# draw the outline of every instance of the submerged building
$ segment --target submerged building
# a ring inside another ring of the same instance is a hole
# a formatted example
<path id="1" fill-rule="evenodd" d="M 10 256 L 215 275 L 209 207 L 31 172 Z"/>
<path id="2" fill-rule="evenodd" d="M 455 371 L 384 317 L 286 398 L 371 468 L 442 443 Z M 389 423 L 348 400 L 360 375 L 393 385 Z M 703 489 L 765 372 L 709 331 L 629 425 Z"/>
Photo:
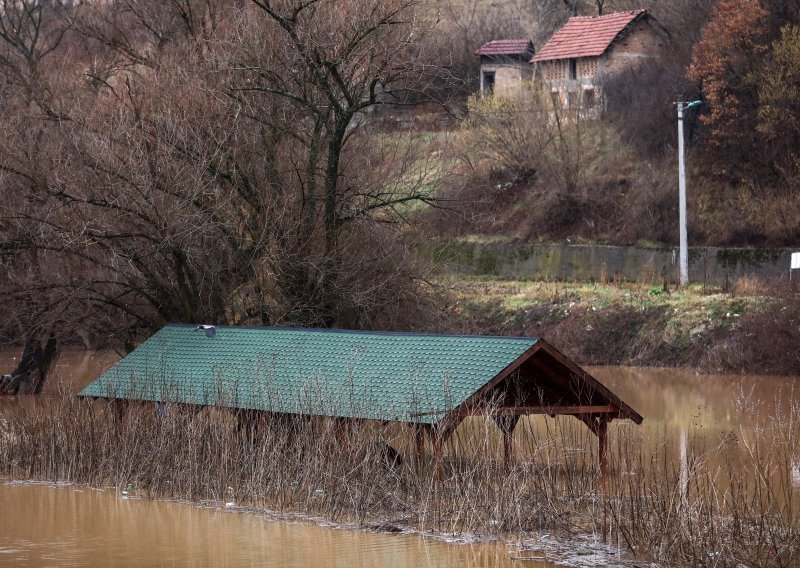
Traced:
<path id="1" fill-rule="evenodd" d="M 540 337 L 502 337 L 309 329 L 208 326 L 168 324 L 80 392 L 78 396 L 109 399 L 121 405 L 139 402 L 185 405 L 199 409 L 208 406 L 232 409 L 253 421 L 278 416 L 320 417 L 344 423 L 363 420 L 406 424 L 415 431 L 420 452 L 428 436 L 435 453 L 441 452 L 442 444 L 467 416 L 484 415 L 491 417 L 504 434 L 506 461 L 511 459 L 513 431 L 520 417 L 533 414 L 574 416 L 598 436 L 601 471 L 605 466 L 608 423 L 623 419 L 641 423 L 643 418 L 611 391 Z"/>

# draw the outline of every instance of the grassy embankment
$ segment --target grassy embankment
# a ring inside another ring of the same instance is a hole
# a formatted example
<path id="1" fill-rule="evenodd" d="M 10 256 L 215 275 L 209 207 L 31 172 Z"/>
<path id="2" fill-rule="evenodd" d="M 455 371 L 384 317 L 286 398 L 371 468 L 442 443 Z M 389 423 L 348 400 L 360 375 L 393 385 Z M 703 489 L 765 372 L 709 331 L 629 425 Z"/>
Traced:
<path id="1" fill-rule="evenodd" d="M 450 288 L 454 304 L 449 306 L 450 330 L 465 333 L 542 336 L 580 363 L 588 365 L 639 365 L 696 367 L 707 371 L 745 373 L 800 375 L 800 309 L 796 297 L 785 290 L 777 291 L 760 282 L 742 279 L 727 292 L 697 285 L 666 291 L 659 285 L 639 283 L 574 283 L 502 280 L 460 276 L 445 278 L 444 285 Z"/>
<path id="2" fill-rule="evenodd" d="M 536 134 L 549 124 L 528 124 L 527 99 L 514 103 L 504 112 L 481 113 L 481 106 L 474 113 L 441 127 L 420 111 L 408 131 L 387 133 L 425 148 L 425 156 L 416 159 L 427 168 L 443 174 L 431 186 L 442 208 L 415 211 L 425 237 L 436 239 L 473 238 L 532 243 L 570 242 L 626 245 L 647 242 L 676 245 L 678 213 L 676 160 L 673 151 L 647 151 L 639 141 L 622 136 L 619 126 L 607 117 L 566 124 L 566 130 L 540 149 Z M 693 246 L 783 247 L 797 244 L 800 224 L 797 192 L 793 190 L 794 178 L 784 179 L 778 187 L 759 185 L 759 180 L 732 180 L 718 172 L 698 148 L 689 156 L 688 170 L 691 186 L 688 205 L 688 227 Z M 518 118 L 506 121 L 508 111 Z"/>

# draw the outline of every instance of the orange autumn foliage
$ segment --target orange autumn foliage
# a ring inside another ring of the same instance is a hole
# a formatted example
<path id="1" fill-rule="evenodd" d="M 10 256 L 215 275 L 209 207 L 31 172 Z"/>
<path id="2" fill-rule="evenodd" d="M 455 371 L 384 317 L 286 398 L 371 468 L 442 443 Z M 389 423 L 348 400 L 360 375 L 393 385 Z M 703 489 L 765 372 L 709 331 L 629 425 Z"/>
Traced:
<path id="1" fill-rule="evenodd" d="M 762 58 L 768 49 L 769 27 L 768 23 L 769 13 L 758 0 L 722 0 L 716 7 L 714 15 L 703 30 L 701 39 L 693 49 L 692 62 L 687 74 L 690 79 L 701 82 L 703 96 L 709 107 L 709 113 L 702 116 L 701 120 L 711 128 L 710 142 L 717 146 L 743 148 L 742 144 L 752 136 L 757 120 L 757 105 L 758 87 L 756 77 Z"/>

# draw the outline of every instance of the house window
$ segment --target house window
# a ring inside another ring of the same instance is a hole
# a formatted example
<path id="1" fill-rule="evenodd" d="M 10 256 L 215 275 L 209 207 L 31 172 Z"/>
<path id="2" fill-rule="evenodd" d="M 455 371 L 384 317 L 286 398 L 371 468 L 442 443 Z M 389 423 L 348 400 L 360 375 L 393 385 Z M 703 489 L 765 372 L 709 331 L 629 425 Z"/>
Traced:
<path id="1" fill-rule="evenodd" d="M 578 108 L 579 97 L 579 93 L 575 91 L 570 91 L 568 94 L 568 109 L 574 109 Z"/>
<path id="2" fill-rule="evenodd" d="M 495 72 L 483 71 L 483 94 L 487 95 L 491 95 L 493 93 L 495 82 Z"/>
<path id="3" fill-rule="evenodd" d="M 575 59 L 570 59 L 569 62 L 569 79 L 574 81 L 577 77 L 577 60 Z"/>
<path id="4" fill-rule="evenodd" d="M 583 90 L 583 104 L 585 108 L 590 109 L 594 107 L 596 103 L 595 96 L 595 92 L 592 88 Z"/>

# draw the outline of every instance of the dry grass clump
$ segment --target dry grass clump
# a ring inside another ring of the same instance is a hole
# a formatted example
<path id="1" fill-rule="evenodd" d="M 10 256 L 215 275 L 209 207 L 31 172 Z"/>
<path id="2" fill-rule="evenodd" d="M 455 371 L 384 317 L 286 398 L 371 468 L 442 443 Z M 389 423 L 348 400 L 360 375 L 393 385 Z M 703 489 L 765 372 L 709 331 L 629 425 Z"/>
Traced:
<path id="1" fill-rule="evenodd" d="M 731 287 L 731 294 L 735 296 L 750 297 L 762 295 L 767 288 L 767 285 L 758 277 L 750 275 L 744 275 L 737 278 L 733 283 Z"/>
<path id="2" fill-rule="evenodd" d="M 111 403 L 60 395 L 37 400 L 21 400 L 5 408 L 0 426 L 0 476 L 14 479 L 64 481 L 121 489 L 132 486 L 131 492 L 144 496 L 259 507 L 285 512 L 301 512 L 378 528 L 411 527 L 448 533 L 472 533 L 524 540 L 533 531 L 594 533 L 627 549 L 639 558 L 676 565 L 709 566 L 793 566 L 800 559 L 800 406 L 793 393 L 775 408 L 783 409 L 752 428 L 713 437 L 696 427 L 677 434 L 659 427 L 622 425 L 611 428 L 610 471 L 604 483 L 598 482 L 596 440 L 580 422 L 569 417 L 521 419 L 514 437 L 515 460 L 507 469 L 502 456 L 502 436 L 491 419 L 468 418 L 444 444 L 441 462 L 435 462 L 428 439 L 426 463 L 419 474 L 413 433 L 407 426 L 374 422 L 342 422 L 329 418 L 252 414 L 222 409 L 198 410 L 178 404 L 155 408 L 151 403 L 132 404 L 120 419 Z"/>
<path id="3" fill-rule="evenodd" d="M 679 433 L 677 449 L 666 436 L 650 450 L 631 451 L 630 443 L 647 447 L 647 440 L 640 437 L 642 433 L 632 429 L 628 436 L 617 436 L 617 443 L 625 446 L 617 448 L 619 475 L 610 477 L 609 500 L 605 505 L 613 520 L 612 528 L 629 548 L 650 557 L 691 566 L 795 566 L 800 560 L 800 524 L 798 517 L 800 502 L 800 406 L 795 393 L 791 392 L 785 401 L 780 399 L 772 415 L 760 414 L 747 397 L 741 397 L 739 410 L 757 424 L 715 437 L 708 436 L 699 429 L 686 429 Z"/>

